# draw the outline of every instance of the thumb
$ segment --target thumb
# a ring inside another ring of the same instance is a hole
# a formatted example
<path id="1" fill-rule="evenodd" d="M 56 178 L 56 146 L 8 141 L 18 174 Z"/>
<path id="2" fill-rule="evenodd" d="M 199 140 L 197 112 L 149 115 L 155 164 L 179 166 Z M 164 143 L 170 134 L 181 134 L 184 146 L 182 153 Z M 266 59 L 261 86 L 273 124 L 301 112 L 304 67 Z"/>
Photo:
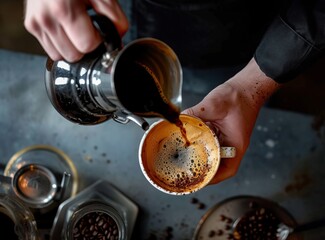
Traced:
<path id="1" fill-rule="evenodd" d="M 193 106 L 186 109 L 181 112 L 182 114 L 186 114 L 198 117 L 200 118 L 201 113 L 200 115 L 200 113 L 205 111 L 205 109 L 202 105 L 202 108 L 200 103 L 197 103 L 199 104 Z"/>
<path id="2" fill-rule="evenodd" d="M 211 106 L 204 100 L 199 103 L 193 106 L 182 111 L 183 114 L 186 114 L 194 116 L 199 118 L 206 122 L 214 120 L 216 120 L 217 116 L 216 115 L 216 111 L 213 110 L 213 106 Z"/>
<path id="3" fill-rule="evenodd" d="M 121 36 L 122 36 L 127 32 L 129 25 L 128 20 L 122 8 L 118 2 L 119 1 L 113 0 L 100 1 L 94 0 L 90 0 L 90 2 L 93 7 L 96 11 L 97 12 L 106 16 L 112 21 L 120 35 Z"/>

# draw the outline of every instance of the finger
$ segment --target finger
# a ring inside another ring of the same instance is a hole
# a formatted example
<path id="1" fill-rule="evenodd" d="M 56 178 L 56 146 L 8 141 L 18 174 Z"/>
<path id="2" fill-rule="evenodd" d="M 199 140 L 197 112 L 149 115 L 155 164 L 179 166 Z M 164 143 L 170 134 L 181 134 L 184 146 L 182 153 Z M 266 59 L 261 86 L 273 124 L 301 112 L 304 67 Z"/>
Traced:
<path id="1" fill-rule="evenodd" d="M 108 17 L 113 23 L 121 36 L 125 34 L 128 29 L 129 24 L 126 16 L 118 1 L 114 0 L 90 0 L 91 3 L 95 11 Z"/>
<path id="2" fill-rule="evenodd" d="M 41 14 L 36 17 L 33 16 L 32 11 L 33 10 L 30 5 L 31 5 L 30 1 L 26 1 L 25 4 L 26 11 L 26 15 L 24 21 L 24 26 L 28 32 L 30 32 L 38 41 L 42 47 L 44 49 L 51 59 L 56 60 L 61 59 L 62 57 L 58 51 L 56 49 L 53 44 L 51 40 L 43 30 L 43 22 L 47 22 L 49 20 L 48 19 L 45 14 Z"/>
<path id="3" fill-rule="evenodd" d="M 218 138 L 221 133 L 220 129 L 213 124 L 214 123 L 209 122 L 205 122 L 206 125 L 215 133 Z"/>
<path id="4" fill-rule="evenodd" d="M 232 158 L 228 159 L 221 159 L 221 161 L 218 170 L 216 174 L 209 184 L 210 185 L 216 184 L 232 177 L 235 176 L 238 170 L 240 162 L 240 159 L 238 158 Z"/>
<path id="5" fill-rule="evenodd" d="M 55 48 L 60 54 L 64 59 L 70 62 L 74 62 L 82 58 L 83 54 L 83 53 L 78 50 L 68 37 L 64 30 L 61 26 L 57 25 L 54 27 L 52 27 L 46 32 L 48 37 L 51 39 L 52 43 Z"/>
<path id="6" fill-rule="evenodd" d="M 46 51 L 48 55 L 53 61 L 57 61 L 63 59 L 63 57 L 58 50 L 57 50 L 52 42 L 50 37 L 48 37 L 46 33 L 43 33 L 42 39 L 40 40 L 39 41 L 44 50 Z"/>
<path id="7" fill-rule="evenodd" d="M 42 47 L 46 52 L 51 59 L 55 61 L 61 59 L 62 59 L 62 55 L 59 52 L 55 47 L 51 39 L 47 34 L 47 33 L 43 31 L 37 22 L 37 21 L 32 20 L 26 21 L 26 19 L 24 23 L 27 30 L 33 34 L 33 35 L 38 41 Z"/>
<path id="8" fill-rule="evenodd" d="M 74 16 L 71 16 L 71 19 L 66 19 L 60 22 L 63 29 L 66 34 L 67 38 L 69 38 L 72 44 L 79 52 L 84 53 L 88 53 L 92 51 L 100 44 L 102 40 L 98 32 L 93 25 L 93 24 L 85 9 L 84 9 Z"/>
<path id="9" fill-rule="evenodd" d="M 70 62 L 74 62 L 80 59 L 83 55 L 72 43 L 61 26 L 59 25 L 57 21 L 49 16 L 45 16 L 47 17 L 43 17 L 42 22 L 43 30 L 38 31 L 43 35 L 43 40 L 42 40 L 44 47 L 53 60 L 58 60 L 62 58 Z M 59 57 L 52 58 L 54 54 L 53 53 L 54 51 L 58 53 Z"/>
<path id="10" fill-rule="evenodd" d="M 232 175 L 227 171 L 227 167 L 223 166 L 225 165 L 220 165 L 217 173 L 214 177 L 210 182 L 209 185 L 213 185 L 221 182 L 227 179 L 232 177 Z"/>
<path id="11" fill-rule="evenodd" d="M 219 116 L 220 112 L 221 113 L 216 107 L 214 104 L 212 104 L 205 100 L 202 101 L 196 105 L 191 107 L 191 108 L 186 109 L 181 113 L 183 113 L 195 116 L 201 119 L 206 122 L 213 121 L 215 121 L 222 118 L 224 114 L 224 112 L 222 116 Z"/>

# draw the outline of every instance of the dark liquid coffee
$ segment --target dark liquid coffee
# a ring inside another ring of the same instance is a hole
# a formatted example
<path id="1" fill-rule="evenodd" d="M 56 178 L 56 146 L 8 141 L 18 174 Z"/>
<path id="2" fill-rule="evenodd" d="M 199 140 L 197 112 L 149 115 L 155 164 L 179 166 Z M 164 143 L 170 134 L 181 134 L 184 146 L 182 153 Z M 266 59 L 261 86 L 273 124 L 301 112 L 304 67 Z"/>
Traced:
<path id="1" fill-rule="evenodd" d="M 0 230 L 1 236 L 5 237 L 5 239 L 16 240 L 18 240 L 19 239 L 16 233 L 15 232 L 15 224 L 9 216 L 2 212 L 0 212 Z"/>
<path id="2" fill-rule="evenodd" d="M 123 106 L 131 112 L 141 116 L 158 116 L 163 117 L 169 121 L 175 123 L 179 116 L 180 110 L 167 99 L 164 93 L 161 85 L 156 77 L 147 66 L 139 62 L 133 61 L 123 63 L 125 71 L 117 71 L 115 76 L 116 78 L 115 86 L 118 97 Z"/>
<path id="3" fill-rule="evenodd" d="M 179 118 L 180 110 L 168 100 L 163 91 L 161 84 L 149 67 L 142 63 L 137 61 L 126 61 L 123 65 L 126 70 L 117 72 L 115 77 L 119 80 L 127 80 L 128 87 L 124 86 L 123 81 L 117 81 L 116 86 L 117 92 L 124 90 L 122 94 L 118 96 L 121 103 L 130 111 L 141 116 L 150 116 L 154 115 L 162 117 L 179 127 L 186 144 L 189 145 L 190 143 L 186 135 L 186 131 L 183 124 Z"/>
<path id="4" fill-rule="evenodd" d="M 219 147 L 216 143 L 215 139 L 209 128 L 198 119 L 187 115 L 180 115 L 180 119 L 182 126 L 186 131 L 186 137 L 190 140 L 190 144 L 187 144 L 177 125 L 171 124 L 166 121 L 161 121 L 154 125 L 146 136 L 141 149 L 141 159 L 150 178 L 159 186 L 168 192 L 179 193 L 187 193 L 195 191 L 206 185 L 214 175 L 219 163 Z"/>
<path id="5" fill-rule="evenodd" d="M 182 136 L 185 141 L 185 147 L 187 147 L 191 144 L 189 140 L 188 141 L 187 133 L 182 121 L 178 118 L 175 123 L 176 125 L 180 130 Z"/>

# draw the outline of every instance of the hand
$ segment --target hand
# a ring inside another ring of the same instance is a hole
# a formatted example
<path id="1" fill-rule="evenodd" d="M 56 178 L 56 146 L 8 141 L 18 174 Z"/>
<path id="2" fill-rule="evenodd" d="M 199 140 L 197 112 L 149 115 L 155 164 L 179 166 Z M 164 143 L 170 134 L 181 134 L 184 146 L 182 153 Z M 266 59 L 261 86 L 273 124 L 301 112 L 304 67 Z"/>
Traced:
<path id="1" fill-rule="evenodd" d="M 92 51 L 99 45 L 102 40 L 99 34 L 94 27 L 90 18 L 87 13 L 87 7 L 92 6 L 97 13 L 107 16 L 113 23 L 116 27 L 120 35 L 124 35 L 128 28 L 128 21 L 117 0 L 30 0 L 26 0 L 25 5 L 25 17 L 24 24 L 26 29 L 37 38 L 44 49 L 52 60 L 59 60 L 64 59 L 70 62 L 74 62 L 80 59 L 84 54 Z"/>
<path id="2" fill-rule="evenodd" d="M 254 59 L 252 59 L 245 68 L 233 77 L 210 92 L 201 102 L 194 106 L 183 111 L 184 113 L 198 117 L 208 124 L 216 133 L 219 138 L 221 146 L 230 146 L 236 148 L 236 158 L 222 159 L 217 173 L 210 184 L 214 184 L 231 177 L 235 175 L 239 167 L 241 161 L 249 145 L 251 135 L 260 109 L 271 94 L 278 89 L 279 85 L 274 81 L 266 76 L 259 68 Z"/>

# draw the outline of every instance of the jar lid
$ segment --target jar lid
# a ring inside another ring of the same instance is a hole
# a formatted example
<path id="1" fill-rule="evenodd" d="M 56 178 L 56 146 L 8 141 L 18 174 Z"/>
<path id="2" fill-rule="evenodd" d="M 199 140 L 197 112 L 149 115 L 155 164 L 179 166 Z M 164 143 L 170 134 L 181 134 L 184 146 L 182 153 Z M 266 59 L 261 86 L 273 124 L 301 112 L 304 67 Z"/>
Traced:
<path id="1" fill-rule="evenodd" d="M 18 170 L 14 176 L 13 181 L 13 188 L 18 197 L 24 201 L 34 205 L 41 205 L 46 204 L 52 201 L 57 191 L 57 182 L 55 177 L 53 173 L 45 167 L 38 165 L 32 164 L 24 166 Z"/>

